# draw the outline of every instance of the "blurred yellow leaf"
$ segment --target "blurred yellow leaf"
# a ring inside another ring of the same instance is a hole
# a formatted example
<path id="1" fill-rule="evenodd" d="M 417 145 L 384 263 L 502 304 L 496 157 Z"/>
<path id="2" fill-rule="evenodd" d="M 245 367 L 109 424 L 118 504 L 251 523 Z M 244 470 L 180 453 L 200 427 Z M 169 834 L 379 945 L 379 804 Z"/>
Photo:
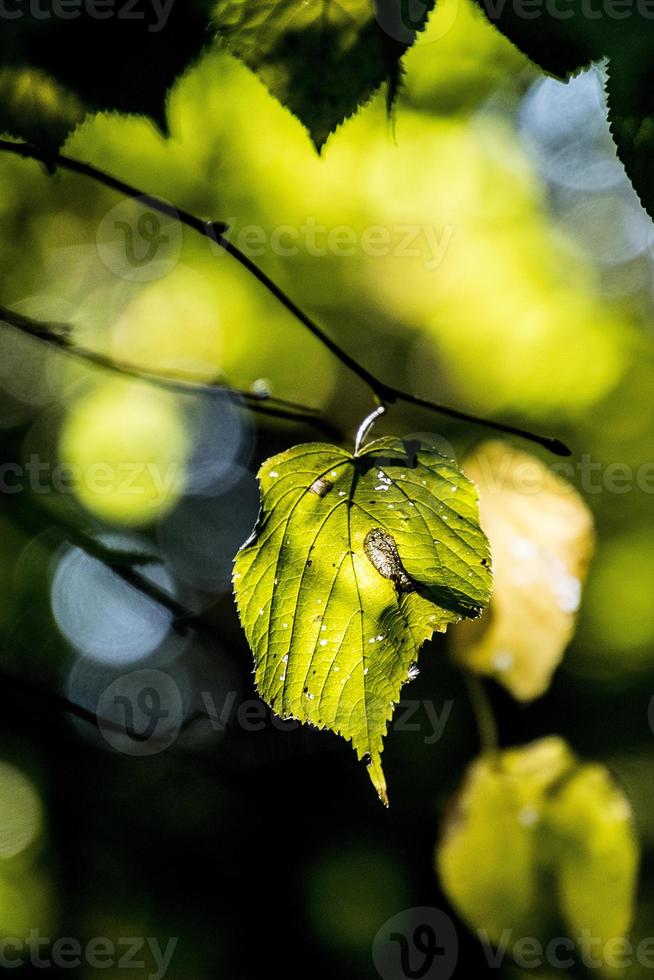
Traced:
<path id="1" fill-rule="evenodd" d="M 587 568 L 593 549 L 593 520 L 587 506 L 571 486 L 534 457 L 498 440 L 485 443 L 464 464 L 465 472 L 479 487 L 481 524 L 492 545 L 495 590 L 487 613 L 470 628 L 456 627 L 451 638 L 455 657 L 471 670 L 497 678 L 518 700 L 531 700 L 544 693 L 572 635 Z"/>
<path id="2" fill-rule="evenodd" d="M 581 938 L 583 948 L 587 955 L 594 955 L 590 937 L 623 937 L 630 925 L 637 858 L 637 845 L 631 829 L 631 809 L 623 793 L 614 785 L 608 772 L 600 765 L 588 765 L 579 769 L 552 803 L 550 817 L 554 831 L 560 842 L 559 897 L 565 919 L 574 935 Z"/>
<path id="3" fill-rule="evenodd" d="M 558 739 L 546 739 L 523 750 L 504 752 L 501 757 L 488 753 L 472 764 L 451 807 L 436 854 L 438 870 L 449 897 L 469 926 L 485 930 L 491 942 L 500 943 L 504 929 L 514 929 L 515 937 L 539 935 L 547 912 L 547 892 L 542 888 L 536 828 L 545 787 L 561 777 L 572 764 L 572 756 Z"/>
<path id="4" fill-rule="evenodd" d="M 484 755 L 473 763 L 451 808 L 436 854 L 436 864 L 445 890 L 461 917 L 487 941 L 517 955 L 520 941 L 528 938 L 547 944 L 563 923 L 577 955 L 594 956 L 594 965 L 603 972 L 611 972 L 613 948 L 629 928 L 638 857 L 629 804 L 602 766 L 580 763 L 560 738 L 550 737 L 520 748 Z"/>

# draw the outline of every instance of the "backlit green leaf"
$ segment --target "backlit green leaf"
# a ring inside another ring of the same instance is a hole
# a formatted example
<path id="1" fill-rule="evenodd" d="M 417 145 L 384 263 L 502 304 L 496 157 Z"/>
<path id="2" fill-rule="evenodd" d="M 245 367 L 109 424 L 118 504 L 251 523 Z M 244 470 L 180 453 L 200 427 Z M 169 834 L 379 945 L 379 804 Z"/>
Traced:
<path id="1" fill-rule="evenodd" d="M 368 445 L 357 457 L 333 445 L 317 444 L 300 445 L 266 461 L 259 472 L 263 501 L 257 529 L 235 559 L 234 584 L 240 617 L 254 654 L 258 691 L 278 714 L 330 729 L 351 740 L 359 758 L 366 759 L 373 784 L 386 803 L 386 789 L 380 761 L 383 738 L 397 698 L 424 641 L 461 618 L 477 616 L 489 598 L 491 578 L 488 542 L 479 527 L 476 489 L 453 462 L 431 447 L 386 437 Z"/>
<path id="2" fill-rule="evenodd" d="M 622 57 L 612 59 L 608 69 L 607 93 L 611 130 L 620 157 L 643 205 L 650 215 L 654 215 L 654 58 L 649 38 L 643 38 L 642 42 L 648 45 L 647 55 L 637 56 L 635 45 Z"/>
<path id="3" fill-rule="evenodd" d="M 57 0 L 41 0 L 40 4 L 26 3 L 10 4 L 2 18 L 0 37 L 0 95 L 0 130 L 33 142 L 50 151 L 58 148 L 86 111 L 108 110 L 149 115 L 163 131 L 166 127 L 166 96 L 173 83 L 208 43 L 211 0 L 192 0 L 154 4 L 146 0 L 130 0 L 127 4 L 97 3 L 60 4 Z"/>

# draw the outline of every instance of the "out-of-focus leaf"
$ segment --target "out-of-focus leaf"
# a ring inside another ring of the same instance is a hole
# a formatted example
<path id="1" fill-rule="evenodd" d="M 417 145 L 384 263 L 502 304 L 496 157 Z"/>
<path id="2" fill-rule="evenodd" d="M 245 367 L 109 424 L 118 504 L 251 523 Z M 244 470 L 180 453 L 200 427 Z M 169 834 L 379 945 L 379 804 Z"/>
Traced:
<path id="1" fill-rule="evenodd" d="M 400 74 L 399 60 L 425 25 L 434 0 L 413 0 L 409 3 L 398 0 L 334 0 L 262 0 L 255 4 L 247 0 L 218 0 L 214 13 L 214 22 L 220 35 L 234 53 L 256 72 L 269 89 L 307 128 L 317 148 L 321 148 L 332 131 L 370 97 L 386 79 L 396 87 Z"/>
<path id="2" fill-rule="evenodd" d="M 631 48 L 636 59 L 645 52 L 652 22 L 651 14 L 645 5 L 633 4 L 629 10 L 616 11 L 613 4 L 597 5 L 590 17 L 587 0 L 567 0 L 563 14 L 559 6 L 542 3 L 535 12 L 536 16 L 524 16 L 523 5 L 509 3 L 497 4 L 489 0 L 476 0 L 490 21 L 533 61 L 549 73 L 565 77 L 586 66 L 592 61 L 625 53 Z"/>
<path id="3" fill-rule="evenodd" d="M 437 852 L 438 869 L 448 895 L 464 919 L 474 928 L 483 928 L 492 942 L 499 943 L 506 928 L 514 929 L 516 935 L 537 935 L 547 914 L 547 895 L 542 886 L 542 869 L 539 862 L 537 835 L 533 825 L 539 810 L 544 787 L 560 778 L 572 764 L 571 756 L 557 740 L 548 740 L 518 752 L 504 753 L 501 758 L 490 754 L 482 756 L 471 765 L 457 796 L 450 806 Z"/>
<path id="4" fill-rule="evenodd" d="M 598 11 L 599 24 L 584 17 L 581 8 L 582 0 L 573 0 L 566 4 L 565 16 L 559 16 L 559 9 L 549 8 L 547 4 L 540 5 L 535 16 L 525 17 L 522 5 L 510 3 L 496 4 L 489 0 L 476 0 L 490 21 L 535 63 L 549 73 L 563 77 L 567 76 L 608 53 L 607 47 L 610 43 L 608 27 L 615 31 L 616 21 L 607 19 Z"/>
<path id="5" fill-rule="evenodd" d="M 63 143 L 67 135 L 84 117 L 84 110 L 78 99 L 72 94 L 65 91 L 42 72 L 25 69 L 6 68 L 0 70 L 0 131 L 36 144 L 56 147 Z"/>
<path id="6" fill-rule="evenodd" d="M 486 754 L 471 765 L 452 807 L 436 852 L 437 867 L 448 896 L 469 927 L 482 931 L 492 944 L 505 946 L 510 952 L 521 939 L 531 936 L 546 944 L 562 922 L 579 953 L 588 949 L 591 940 L 601 973 L 610 973 L 611 962 L 602 954 L 610 940 L 623 938 L 630 924 L 638 851 L 628 803 L 603 766 L 580 763 L 561 739 L 550 737 L 521 748 Z"/>
<path id="7" fill-rule="evenodd" d="M 574 776 L 567 781 L 564 791 L 555 795 L 549 811 L 549 819 L 559 847 L 558 878 L 559 898 L 564 917 L 572 935 L 581 937 L 587 954 L 593 953 L 591 944 L 583 938 L 588 935 L 605 939 L 624 936 L 630 927 L 638 854 L 638 849 L 631 825 L 631 809 L 625 797 L 601 765 L 586 765 L 576 770 Z"/>
<path id="8" fill-rule="evenodd" d="M 609 100 L 612 128 L 620 157 L 645 208 L 654 218 L 654 100 L 652 85 L 654 78 L 654 53 L 652 47 L 652 15 L 647 5 L 634 4 L 625 9 L 611 3 L 599 5 L 590 12 L 585 0 L 573 0 L 565 5 L 565 12 L 555 5 L 542 4 L 532 17 L 527 17 L 521 5 L 508 4 L 496 5 L 487 0 L 476 0 L 488 17 L 519 49 L 544 70 L 562 78 L 567 77 L 594 61 L 609 58 Z"/>
<path id="9" fill-rule="evenodd" d="M 649 45 L 649 52 L 640 56 L 635 46 L 624 58 L 613 58 L 609 66 L 607 89 L 610 127 L 621 159 L 644 207 L 654 217 L 654 52 L 652 52 L 651 37 L 642 37 L 640 43 Z"/>
<path id="10" fill-rule="evenodd" d="M 240 617 L 254 654 L 258 691 L 277 713 L 335 731 L 351 741 L 359 759 L 367 758 L 369 775 L 382 800 L 386 803 L 386 788 L 380 760 L 383 738 L 396 701 L 424 641 L 461 618 L 476 616 L 489 598 L 491 579 L 488 544 L 479 527 L 476 489 L 453 462 L 431 448 L 386 437 L 370 444 L 357 457 L 332 445 L 317 444 L 300 445 L 266 461 L 259 472 L 263 500 L 261 516 L 252 541 L 245 544 L 235 561 L 234 584 Z"/>
<path id="11" fill-rule="evenodd" d="M 498 31 L 491 27 L 474 0 L 439 0 L 418 43 L 408 52 L 403 64 L 405 71 L 402 90 L 403 107 L 408 105 L 429 111 L 435 115 L 467 114 L 485 103 L 497 90 L 508 91 L 520 89 L 529 77 L 536 74 L 534 66 Z"/>
<path id="12" fill-rule="evenodd" d="M 209 28 L 210 0 L 188 0 L 184 3 L 162 1 L 160 5 L 144 0 L 108 8 L 103 4 L 80 4 L 74 11 L 75 17 L 61 15 L 61 5 L 55 0 L 42 0 L 38 5 L 17 5 L 19 16 L 3 18 L 0 36 L 0 67 L 45 72 L 70 91 L 87 110 L 105 109 L 147 114 L 164 130 L 166 125 L 165 102 L 168 90 L 175 79 L 198 55 L 210 38 Z M 63 141 L 62 134 L 52 128 L 52 104 L 48 101 L 32 102 L 28 128 L 20 113 L 13 113 L 8 127 L 6 105 L 1 120 L 12 135 L 34 140 L 47 149 L 54 149 Z M 10 103 L 21 96 L 18 91 L 9 96 Z M 78 119 L 71 119 L 67 132 L 74 128 Z"/>
<path id="13" fill-rule="evenodd" d="M 574 489 L 534 457 L 500 441 L 485 442 L 464 464 L 465 472 L 479 487 L 481 524 L 492 545 L 495 588 L 488 611 L 476 624 L 461 624 L 452 634 L 452 645 L 457 659 L 476 672 L 496 677 L 519 700 L 530 700 L 544 693 L 573 633 L 582 587 L 593 546 L 593 523 L 590 511 Z"/>

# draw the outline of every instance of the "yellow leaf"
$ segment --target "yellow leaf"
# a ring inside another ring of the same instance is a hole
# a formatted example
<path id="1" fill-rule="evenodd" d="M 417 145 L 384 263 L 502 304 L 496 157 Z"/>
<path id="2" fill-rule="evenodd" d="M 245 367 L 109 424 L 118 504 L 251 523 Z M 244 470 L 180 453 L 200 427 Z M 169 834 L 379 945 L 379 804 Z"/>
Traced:
<path id="1" fill-rule="evenodd" d="M 623 794 L 613 783 L 607 771 L 600 765 L 586 765 L 567 784 L 565 790 L 553 801 L 550 814 L 553 829 L 560 842 L 560 858 L 558 879 L 559 897 L 565 919 L 574 935 L 579 937 L 586 956 L 597 956 L 598 950 L 591 940 L 596 937 L 605 941 L 623 937 L 629 928 L 638 855 L 636 840 L 631 830 L 631 809 Z M 611 968 L 610 949 L 605 949 L 606 967 Z"/>
<path id="2" fill-rule="evenodd" d="M 574 948 L 574 955 L 588 959 L 592 954 L 596 968 L 607 975 L 615 969 L 615 952 L 630 926 L 638 856 L 629 803 L 602 766 L 579 762 L 562 739 L 550 737 L 520 748 L 485 754 L 472 764 L 451 810 L 436 852 L 436 864 L 446 892 L 457 911 L 482 940 L 516 955 L 522 940 L 534 940 L 546 946 L 563 924 Z"/>
<path id="3" fill-rule="evenodd" d="M 492 546 L 495 590 L 487 613 L 477 623 L 456 628 L 452 635 L 453 655 L 470 670 L 495 677 L 519 700 L 528 701 L 544 694 L 572 636 L 588 563 L 593 549 L 593 520 L 588 508 L 573 487 L 534 457 L 498 440 L 484 443 L 464 464 L 464 471 L 479 487 L 481 524 Z"/>
<path id="4" fill-rule="evenodd" d="M 484 754 L 472 764 L 450 809 L 436 854 L 437 866 L 447 894 L 463 919 L 472 927 L 484 931 L 491 943 L 500 944 L 506 929 L 513 929 L 513 938 L 540 935 L 547 912 L 547 891 L 542 886 L 538 841 L 542 798 L 547 787 L 562 777 L 572 764 L 572 756 L 559 738 L 544 739 L 524 749 Z"/>

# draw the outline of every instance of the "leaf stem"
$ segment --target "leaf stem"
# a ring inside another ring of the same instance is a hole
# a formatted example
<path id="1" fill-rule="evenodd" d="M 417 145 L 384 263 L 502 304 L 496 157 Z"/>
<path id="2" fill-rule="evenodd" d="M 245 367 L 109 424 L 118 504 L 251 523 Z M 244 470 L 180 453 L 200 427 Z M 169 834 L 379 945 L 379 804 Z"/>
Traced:
<path id="1" fill-rule="evenodd" d="M 494 752 L 498 750 L 499 744 L 496 720 L 485 688 L 481 679 L 468 671 L 464 669 L 463 674 L 466 685 L 471 706 L 476 720 L 481 748 L 485 752 Z"/>
<path id="2" fill-rule="evenodd" d="M 364 382 L 381 402 L 391 404 L 397 401 L 403 401 L 458 420 L 508 433 L 538 444 L 556 455 L 569 456 L 572 452 L 561 440 L 536 434 L 522 428 L 473 415 L 437 403 L 386 384 L 374 375 L 339 345 L 276 283 L 244 253 L 227 238 L 228 224 L 204 220 L 152 195 L 147 194 L 92 165 L 58 153 L 47 152 L 29 143 L 0 139 L 0 151 L 11 153 L 25 159 L 40 161 L 52 174 L 58 166 L 89 178 L 132 199 L 139 199 L 158 212 L 178 220 L 209 240 L 220 246 L 244 268 L 284 307 L 346 367 Z"/>
<path id="3" fill-rule="evenodd" d="M 358 456 L 364 442 L 375 421 L 385 413 L 387 409 L 386 405 L 382 403 L 373 410 L 363 421 L 359 427 L 356 435 L 355 444 L 354 455 Z"/>

